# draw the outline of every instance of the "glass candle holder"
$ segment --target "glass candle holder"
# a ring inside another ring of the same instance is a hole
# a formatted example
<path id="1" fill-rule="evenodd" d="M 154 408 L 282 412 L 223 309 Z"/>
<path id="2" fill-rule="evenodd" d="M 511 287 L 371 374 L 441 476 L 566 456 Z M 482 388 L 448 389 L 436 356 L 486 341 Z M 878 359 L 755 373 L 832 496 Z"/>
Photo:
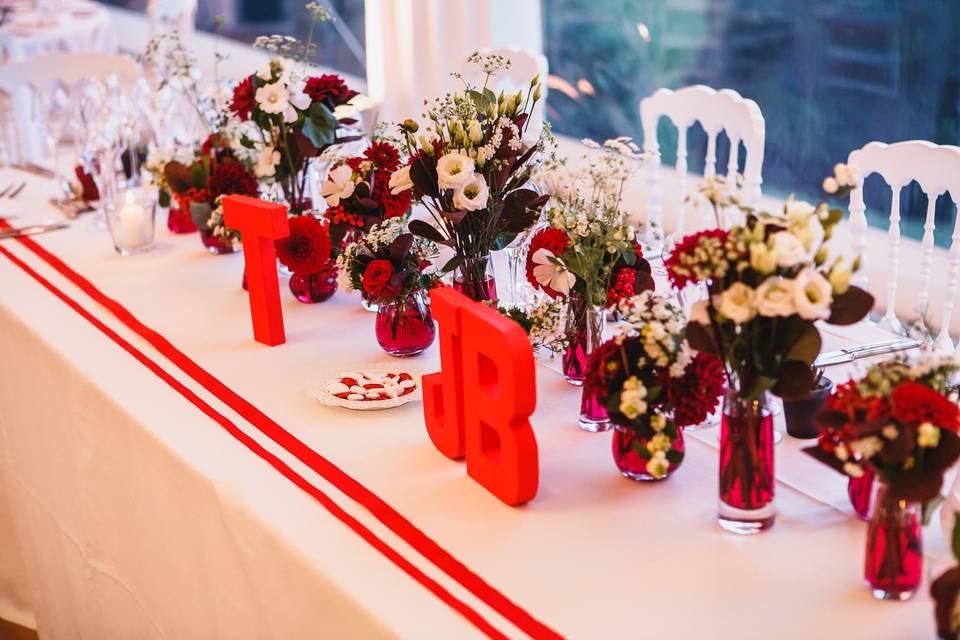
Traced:
<path id="1" fill-rule="evenodd" d="M 154 245 L 156 200 L 151 191 L 141 186 L 118 188 L 112 196 L 103 202 L 107 225 L 115 248 L 121 255 L 130 255 L 150 250 Z"/>

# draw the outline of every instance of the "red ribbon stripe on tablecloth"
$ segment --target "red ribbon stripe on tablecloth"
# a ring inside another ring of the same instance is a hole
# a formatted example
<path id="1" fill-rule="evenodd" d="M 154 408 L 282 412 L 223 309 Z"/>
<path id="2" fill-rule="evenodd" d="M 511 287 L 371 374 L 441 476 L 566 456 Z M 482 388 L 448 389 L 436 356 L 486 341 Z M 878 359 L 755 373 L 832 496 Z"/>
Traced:
<path id="1" fill-rule="evenodd" d="M 437 567 L 531 637 L 555 639 L 561 636 L 520 607 L 468 568 L 378 496 L 334 464 L 310 448 L 175 347 L 163 336 L 143 323 L 118 302 L 108 296 L 59 258 L 30 238 L 18 238 L 20 243 L 115 316 L 122 323 L 147 341 L 171 362 L 272 440 L 360 505 Z M 328 510 L 413 577 L 491 637 L 504 637 L 470 607 L 457 599 L 401 556 L 280 460 L 259 445 L 146 356 L 98 320 L 78 303 L 1 246 L 0 252 L 57 296 L 216 421 L 251 450 L 316 499 Z M 7 223 L 0 218 L 0 228 L 7 227 Z"/>

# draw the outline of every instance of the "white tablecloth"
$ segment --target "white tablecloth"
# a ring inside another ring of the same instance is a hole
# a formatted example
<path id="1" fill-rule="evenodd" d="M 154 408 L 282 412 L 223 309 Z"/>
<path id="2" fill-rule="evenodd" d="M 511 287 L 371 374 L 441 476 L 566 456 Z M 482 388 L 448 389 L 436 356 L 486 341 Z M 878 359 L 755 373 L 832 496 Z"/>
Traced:
<path id="1" fill-rule="evenodd" d="M 5 25 L 0 28 L 0 62 L 16 62 L 43 55 L 58 53 L 98 52 L 113 53 L 116 48 L 115 38 L 110 27 L 109 15 L 105 9 L 97 3 L 83 1 L 65 2 L 49 1 L 40 1 L 38 8 L 33 8 L 25 3 L 14 3 L 15 11 Z"/>
<path id="2" fill-rule="evenodd" d="M 508 508 L 467 477 L 464 466 L 439 455 L 426 436 L 419 403 L 386 412 L 350 412 L 321 406 L 306 395 L 307 388 L 332 373 L 387 359 L 373 340 L 373 315 L 361 310 L 357 297 L 340 294 L 322 305 L 302 305 L 283 292 L 288 343 L 272 349 L 251 341 L 246 295 L 239 286 L 242 256 L 209 257 L 196 236 L 174 237 L 161 231 L 154 252 L 128 259 L 116 256 L 105 233 L 91 233 L 84 218 L 67 230 L 39 237 L 39 241 L 238 393 L 389 503 L 461 562 L 541 622 L 567 637 L 776 638 L 933 638 L 932 605 L 924 587 L 913 601 L 901 604 L 875 602 L 861 580 L 865 526 L 850 515 L 843 479 L 798 451 L 805 444 L 788 438 L 776 449 L 778 518 L 773 530 L 747 539 L 722 532 L 716 524 L 716 429 L 694 433 L 682 468 L 665 483 L 639 484 L 620 478 L 611 460 L 609 434 L 586 434 L 576 427 L 579 392 L 546 367 L 538 367 L 538 408 L 532 419 L 540 451 L 541 482 L 538 497 L 526 507 Z M 0 256 L 0 492 L 0 549 L 18 545 L 24 570 L 6 554 L 0 564 L 0 606 L 28 604 L 43 638 L 483 637 L 480 631 L 272 468 L 4 256 Z M 255 430 L 22 245 L 4 240 L 7 248 L 238 425 L 417 567 L 508 637 L 525 637 L 518 627 L 421 556 L 368 512 Z M 17 201 L 0 200 L 0 215 L 18 213 L 17 224 L 57 215 L 41 204 L 50 187 L 41 179 L 0 170 L 0 185 L 25 178 L 29 187 Z M 436 348 L 404 364 L 428 373 L 439 365 Z M 940 533 L 931 526 L 926 539 L 933 556 L 943 551 Z"/>

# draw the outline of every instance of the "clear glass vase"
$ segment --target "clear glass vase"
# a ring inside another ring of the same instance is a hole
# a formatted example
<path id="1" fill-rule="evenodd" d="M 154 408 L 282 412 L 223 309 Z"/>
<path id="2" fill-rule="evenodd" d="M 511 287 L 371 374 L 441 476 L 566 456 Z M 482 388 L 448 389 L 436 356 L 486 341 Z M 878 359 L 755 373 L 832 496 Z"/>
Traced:
<path id="1" fill-rule="evenodd" d="M 888 487 L 881 485 L 877 493 L 875 503 L 869 519 L 865 558 L 865 579 L 876 599 L 889 600 L 906 600 L 913 596 L 921 584 L 923 571 L 922 517 L 920 504 L 897 499 L 890 495 Z"/>
<path id="2" fill-rule="evenodd" d="M 863 466 L 864 474 L 858 478 L 851 477 L 848 481 L 848 497 L 855 512 L 861 520 L 868 521 L 871 513 L 871 507 L 875 502 L 878 489 L 880 484 L 876 479 L 876 475 L 870 466 Z"/>
<path id="3" fill-rule="evenodd" d="M 436 332 L 430 309 L 429 297 L 425 292 L 417 290 L 405 297 L 380 304 L 377 313 L 375 327 L 376 338 L 381 347 L 390 355 L 401 357 L 418 355 L 427 349 L 434 341 Z"/>
<path id="4" fill-rule="evenodd" d="M 321 303 L 332 297 L 338 287 L 337 278 L 338 269 L 335 260 L 330 260 L 324 268 L 318 273 L 306 275 L 294 273 L 290 276 L 289 288 L 297 300 L 304 303 Z"/>
<path id="5" fill-rule="evenodd" d="M 589 393 L 587 388 L 584 388 L 581 397 L 580 414 L 578 423 L 581 429 L 588 432 L 602 432 L 611 428 L 612 424 L 608 416 L 606 409 L 601 401 L 597 398 L 595 393 Z"/>
<path id="6" fill-rule="evenodd" d="M 194 232 L 198 230 L 197 226 L 193 221 L 189 208 L 183 209 L 177 204 L 176 199 L 172 197 L 170 206 L 168 210 L 167 225 L 168 230 L 175 234 L 186 234 Z"/>
<path id="7" fill-rule="evenodd" d="M 726 530 L 741 534 L 751 534 L 758 533 L 773 526 L 775 517 L 774 498 L 775 488 L 773 419 L 763 394 L 757 399 L 747 400 L 742 398 L 736 389 L 728 389 L 725 396 L 721 423 L 719 477 L 719 524 Z"/>
<path id="8" fill-rule="evenodd" d="M 621 474 L 625 477 L 637 481 L 657 481 L 666 479 L 676 471 L 682 463 L 685 446 L 682 430 L 677 430 L 677 437 L 671 444 L 671 451 L 681 454 L 678 461 L 670 463 L 665 473 L 661 475 L 654 474 L 649 467 L 650 463 L 650 456 L 642 453 L 647 450 L 649 439 L 641 437 L 633 428 L 615 424 L 612 442 L 612 450 L 614 461 Z"/>
<path id="9" fill-rule="evenodd" d="M 453 280 L 453 288 L 474 301 L 482 302 L 497 300 L 497 290 L 491 261 L 489 255 L 479 258 L 468 258 L 464 260 L 461 266 L 456 269 Z"/>
<path id="10" fill-rule="evenodd" d="M 579 294 L 571 292 L 568 300 L 565 333 L 567 337 L 567 345 L 562 358 L 562 366 L 564 378 L 571 384 L 578 386 L 582 386 L 586 373 L 586 365 L 588 357 L 602 342 L 602 334 L 605 310 L 601 307 L 591 305 Z"/>

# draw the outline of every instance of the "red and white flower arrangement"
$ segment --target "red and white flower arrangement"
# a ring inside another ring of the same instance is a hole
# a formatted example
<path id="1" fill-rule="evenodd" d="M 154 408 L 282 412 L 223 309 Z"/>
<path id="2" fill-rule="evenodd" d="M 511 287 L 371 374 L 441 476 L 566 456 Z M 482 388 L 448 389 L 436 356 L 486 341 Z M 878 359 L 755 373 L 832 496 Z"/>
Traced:
<path id="1" fill-rule="evenodd" d="M 661 479 L 682 462 L 684 452 L 675 446 L 681 428 L 701 423 L 717 405 L 724 383 L 721 364 L 716 357 L 692 350 L 685 337 L 685 319 L 681 309 L 668 299 L 649 290 L 637 296 L 621 301 L 618 307 L 624 319 L 622 333 L 599 347 L 589 358 L 583 394 L 591 394 L 601 401 L 613 422 L 634 432 L 637 437 L 627 441 L 645 461 L 646 471 L 652 478 Z"/>
<path id="2" fill-rule="evenodd" d="M 276 242 L 278 260 L 295 275 L 306 277 L 317 274 L 325 270 L 331 261 L 331 244 L 328 226 L 313 216 L 309 215 L 293 216 L 289 222 L 289 236 Z"/>

